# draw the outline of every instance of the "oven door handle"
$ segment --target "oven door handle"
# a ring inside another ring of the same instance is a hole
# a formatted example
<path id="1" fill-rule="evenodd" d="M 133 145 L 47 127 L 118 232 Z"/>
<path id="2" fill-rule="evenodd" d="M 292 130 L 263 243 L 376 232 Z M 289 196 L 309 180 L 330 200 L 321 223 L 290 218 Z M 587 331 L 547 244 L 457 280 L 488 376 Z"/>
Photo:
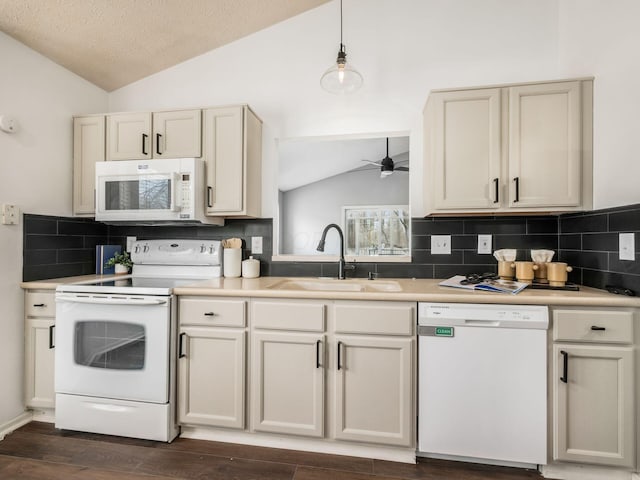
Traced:
<path id="1" fill-rule="evenodd" d="M 117 305 L 126 305 L 131 306 L 138 305 L 143 306 L 167 304 L 167 299 L 158 299 L 148 298 L 137 300 L 138 299 L 118 298 L 79 297 L 65 296 L 57 296 L 55 301 L 61 301 L 73 303 L 92 304 Z"/>

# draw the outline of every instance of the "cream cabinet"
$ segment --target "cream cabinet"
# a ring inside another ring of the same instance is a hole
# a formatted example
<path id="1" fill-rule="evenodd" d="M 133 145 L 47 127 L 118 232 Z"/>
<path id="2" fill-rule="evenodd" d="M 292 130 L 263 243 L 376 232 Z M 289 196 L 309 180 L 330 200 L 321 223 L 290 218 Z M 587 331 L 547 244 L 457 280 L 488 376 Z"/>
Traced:
<path id="1" fill-rule="evenodd" d="M 313 437 L 323 437 L 325 420 L 325 358 L 326 343 L 325 339 L 326 305 L 321 301 L 291 300 L 253 300 L 251 311 L 252 332 L 251 365 L 251 401 L 252 431 L 292 434 Z"/>
<path id="2" fill-rule="evenodd" d="M 178 309 L 179 326 L 178 349 L 178 420 L 179 424 L 198 425 L 244 429 L 245 425 L 246 317 L 247 299 L 239 298 L 180 297 Z"/>
<path id="3" fill-rule="evenodd" d="M 38 408 L 53 408 L 55 403 L 54 381 L 55 315 L 55 291 L 45 291 L 27 290 L 25 294 L 25 403 L 27 407 Z"/>
<path id="4" fill-rule="evenodd" d="M 553 343 L 551 365 L 553 456 L 555 462 L 573 462 L 630 468 L 635 465 L 636 443 L 635 369 L 636 363 L 633 342 L 634 315 L 631 310 L 559 308 L 553 310 Z"/>
<path id="5" fill-rule="evenodd" d="M 261 182 L 262 122 L 247 105 L 212 108 L 203 111 L 203 156 L 206 165 L 207 185 L 207 214 L 213 216 L 259 217 L 261 213 Z"/>
<path id="6" fill-rule="evenodd" d="M 85 116 L 73 118 L 73 213 L 77 216 L 93 216 L 95 208 L 95 163 L 105 161 L 105 116 Z"/>
<path id="7" fill-rule="evenodd" d="M 336 359 L 334 374 L 334 439 L 410 447 L 414 444 L 414 386 L 415 340 L 414 335 L 415 303 L 337 301 L 334 306 L 335 320 L 333 341 L 335 345 Z"/>
<path id="8" fill-rule="evenodd" d="M 592 79 L 431 92 L 424 113 L 425 164 L 424 168 L 425 214 L 570 211 L 592 209 Z"/>
<path id="9" fill-rule="evenodd" d="M 107 115 L 107 160 L 139 160 L 155 158 L 174 158 L 193 157 L 198 158 L 202 156 L 201 109 L 157 112 L 125 113 Z"/>

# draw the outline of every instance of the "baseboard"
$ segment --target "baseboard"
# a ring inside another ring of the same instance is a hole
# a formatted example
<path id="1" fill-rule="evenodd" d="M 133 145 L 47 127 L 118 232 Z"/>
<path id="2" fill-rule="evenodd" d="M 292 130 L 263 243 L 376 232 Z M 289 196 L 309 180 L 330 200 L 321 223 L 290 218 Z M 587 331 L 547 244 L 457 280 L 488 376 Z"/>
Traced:
<path id="1" fill-rule="evenodd" d="M 31 411 L 27 411 L 13 419 L 1 425 L 0 426 L 0 441 L 3 440 L 6 435 L 10 433 L 24 425 L 32 421 L 33 416 Z"/>
<path id="2" fill-rule="evenodd" d="M 32 409 L 33 421 L 43 422 L 48 423 L 55 423 L 55 410 L 46 408 L 40 408 L 36 409 Z"/>
<path id="3" fill-rule="evenodd" d="M 415 448 L 402 447 L 387 447 L 326 440 L 319 440 L 240 431 L 222 430 L 203 427 L 183 427 L 180 437 L 204 440 L 224 442 L 274 448 L 338 455 L 378 459 L 396 462 L 416 464 Z"/>
<path id="4" fill-rule="evenodd" d="M 594 466 L 565 464 L 551 464 L 542 466 L 541 471 L 544 478 L 562 480 L 640 480 L 640 476 L 627 470 Z"/>

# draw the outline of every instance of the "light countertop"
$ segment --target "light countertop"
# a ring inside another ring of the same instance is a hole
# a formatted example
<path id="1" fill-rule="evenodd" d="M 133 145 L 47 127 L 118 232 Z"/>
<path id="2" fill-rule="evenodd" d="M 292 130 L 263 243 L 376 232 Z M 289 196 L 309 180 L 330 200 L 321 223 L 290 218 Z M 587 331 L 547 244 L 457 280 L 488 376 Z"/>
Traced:
<path id="1" fill-rule="evenodd" d="M 474 291 L 439 286 L 440 279 L 403 279 L 387 278 L 369 281 L 373 284 L 377 282 L 396 282 L 402 291 L 325 291 L 278 288 L 278 285 L 290 280 L 301 281 L 318 279 L 299 277 L 261 277 L 256 279 L 236 278 L 218 278 L 196 281 L 191 285 L 186 285 L 174 288 L 174 294 L 185 296 L 220 296 L 239 297 L 321 299 L 340 300 L 445 302 L 464 303 L 535 304 L 617 307 L 640 307 L 640 297 L 633 297 L 611 294 L 606 291 L 582 286 L 578 292 L 568 291 L 533 289 L 526 289 L 515 295 L 511 294 Z M 87 275 L 83 276 L 24 282 L 19 285 L 24 289 L 54 289 L 61 284 L 84 282 L 99 278 L 107 279 L 117 277 L 112 275 L 106 276 Z M 341 281 L 333 280 L 342 283 L 368 284 L 366 279 L 349 279 Z"/>

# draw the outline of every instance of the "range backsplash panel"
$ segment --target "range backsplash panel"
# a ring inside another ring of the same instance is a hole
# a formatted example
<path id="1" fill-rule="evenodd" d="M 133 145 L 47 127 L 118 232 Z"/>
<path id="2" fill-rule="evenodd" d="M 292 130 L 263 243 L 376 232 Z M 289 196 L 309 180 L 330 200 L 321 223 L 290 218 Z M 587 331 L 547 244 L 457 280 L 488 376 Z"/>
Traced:
<path id="1" fill-rule="evenodd" d="M 492 254 L 477 254 L 477 234 L 492 234 L 492 250 L 503 248 L 517 248 L 519 260 L 529 260 L 529 249 L 551 249 L 557 252 L 554 260 L 567 262 L 575 268 L 568 278 L 575 283 L 601 288 L 608 284 L 616 284 L 640 292 L 640 265 L 637 261 L 622 261 L 618 259 L 618 232 L 633 232 L 636 236 L 636 255 L 640 254 L 640 204 L 591 212 L 553 216 L 435 217 L 412 219 L 412 263 L 357 263 L 355 272 L 347 272 L 353 276 L 366 278 L 369 272 L 377 273 L 379 277 L 422 278 L 446 278 L 458 274 L 496 272 L 496 262 Z M 24 281 L 95 273 L 95 245 L 102 243 L 126 245 L 126 236 L 135 236 L 139 239 L 172 238 L 195 238 L 220 240 L 232 237 L 242 238 L 244 242 L 243 258 L 250 256 L 251 236 L 263 236 L 263 254 L 253 256 L 261 261 L 261 276 L 337 276 L 337 262 L 272 262 L 273 244 L 271 219 L 226 220 L 226 226 L 151 227 L 139 226 L 112 226 L 86 219 L 71 218 L 24 214 L 24 260 L 23 277 Z M 430 245 L 431 235 L 452 235 L 452 255 L 432 255 Z"/>

